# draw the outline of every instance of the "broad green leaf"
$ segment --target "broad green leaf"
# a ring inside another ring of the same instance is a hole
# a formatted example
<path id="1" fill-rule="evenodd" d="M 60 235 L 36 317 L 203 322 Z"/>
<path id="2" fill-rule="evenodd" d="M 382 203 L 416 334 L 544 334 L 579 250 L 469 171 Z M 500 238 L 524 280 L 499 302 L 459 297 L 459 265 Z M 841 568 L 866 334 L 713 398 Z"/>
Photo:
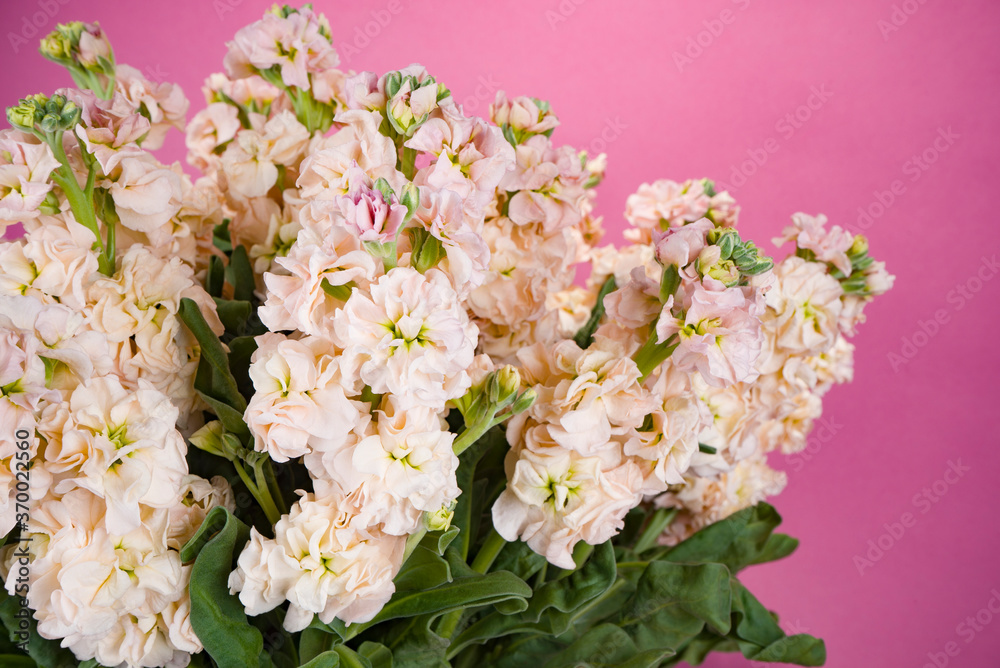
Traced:
<path id="1" fill-rule="evenodd" d="M 238 334 L 245 326 L 252 312 L 252 305 L 249 301 L 235 300 L 226 300 L 216 297 L 213 298 L 216 305 L 217 313 L 227 332 Z"/>
<path id="2" fill-rule="evenodd" d="M 452 581 L 451 569 L 447 561 L 430 549 L 420 544 L 405 562 L 394 580 L 397 593 L 407 591 L 418 591 L 441 585 Z"/>
<path id="3" fill-rule="evenodd" d="M 253 270 L 245 247 L 238 244 L 233 250 L 227 270 L 227 277 L 234 289 L 234 299 L 249 302 L 253 301 L 253 293 L 255 286 Z"/>
<path id="4" fill-rule="evenodd" d="M 750 565 L 760 564 L 778 560 L 786 557 L 793 553 L 797 548 L 799 544 L 799 540 L 785 534 L 773 533 Z"/>
<path id="5" fill-rule="evenodd" d="M 471 625 L 455 638 L 450 655 L 453 656 L 469 645 L 512 634 L 525 632 L 558 635 L 567 630 L 573 622 L 575 612 L 607 592 L 614 582 L 617 573 L 612 545 L 609 541 L 596 547 L 594 553 L 588 562 L 562 579 L 545 583 L 533 595 L 524 611 L 514 614 L 490 613 Z"/>
<path id="6" fill-rule="evenodd" d="M 7 668 L 38 668 L 36 662 L 29 657 L 24 655 L 2 654 L 0 657 L 0 666 Z"/>
<path id="7" fill-rule="evenodd" d="M 70 650 L 60 647 L 58 640 L 50 640 L 38 635 L 37 624 L 30 609 L 21 607 L 21 596 L 12 596 L 0 588 L 0 617 L 9 634 L 11 642 L 16 645 L 25 639 L 17 635 L 18 630 L 23 632 L 21 622 L 25 622 L 27 635 L 27 650 L 31 663 L 25 665 L 36 665 L 40 668 L 76 668 L 79 663 Z"/>
<path id="8" fill-rule="evenodd" d="M 220 257 L 213 255 L 210 259 L 206 279 L 206 283 L 205 288 L 209 295 L 217 298 L 222 296 L 222 292 L 225 279 L 225 266 Z"/>
<path id="9" fill-rule="evenodd" d="M 367 641 L 363 643 L 358 649 L 358 654 L 367 659 L 370 663 L 372 668 L 393 668 L 394 661 L 392 652 L 386 646 L 379 643 Z"/>
<path id="10" fill-rule="evenodd" d="M 732 634 L 744 656 L 750 660 L 789 663 L 805 666 L 824 666 L 826 656 L 824 641 L 805 634 L 786 636 L 777 623 L 774 616 L 734 577 L 731 582 L 733 600 L 732 609 L 734 622 Z"/>
<path id="11" fill-rule="evenodd" d="M 246 409 L 246 401 L 240 393 L 229 367 L 228 356 L 221 342 L 208 325 L 194 300 L 182 297 L 178 315 L 198 341 L 201 348 L 198 373 L 196 377 L 196 390 L 209 395 L 218 401 L 226 403 L 241 413 Z M 211 368 L 211 373 L 203 373 L 201 362 L 206 362 Z M 209 387 L 198 387 L 206 381 L 211 383 Z"/>
<path id="12" fill-rule="evenodd" d="M 690 563 L 716 562 L 724 564 L 734 573 L 754 563 L 765 554 L 778 554 L 789 547 L 785 541 L 768 546 L 769 540 L 774 530 L 781 522 L 781 517 L 773 507 L 765 503 L 760 504 L 740 511 L 699 531 L 686 540 L 662 554 L 661 558 L 668 561 Z"/>
<path id="13" fill-rule="evenodd" d="M 321 654 L 302 666 L 301 668 L 373 668 L 371 662 L 365 657 L 360 655 L 346 646 L 341 645 Z"/>
<path id="14" fill-rule="evenodd" d="M 192 627 L 208 653 L 220 668 L 246 668 L 252 666 L 268 667 L 272 665 L 268 656 L 263 653 L 263 638 L 260 632 L 248 622 L 243 606 L 237 597 L 229 593 L 228 581 L 234 559 L 250 537 L 248 527 L 223 507 L 217 506 L 210 511 L 198 533 L 182 548 L 182 554 L 195 559 L 191 572 L 190 588 L 191 608 L 190 616 Z"/>
<path id="15" fill-rule="evenodd" d="M 674 652 L 663 648 L 644 651 L 639 651 L 627 633 L 613 624 L 604 624 L 589 630 L 568 647 L 552 656 L 544 663 L 543 668 L 576 668 L 584 664 L 590 668 L 655 668 Z"/>
<path id="16" fill-rule="evenodd" d="M 318 656 L 330 650 L 333 646 L 341 641 L 339 637 L 328 629 L 319 627 L 315 622 L 301 632 L 298 649 L 299 657 L 301 663 L 307 663 Z"/>
<path id="17" fill-rule="evenodd" d="M 728 633 L 731 625 L 730 614 L 731 606 L 730 573 L 722 564 L 679 564 L 662 561 L 649 563 L 639 579 L 635 593 L 617 622 L 633 639 L 639 649 L 679 648 L 701 632 L 706 624 L 722 634 Z"/>
<path id="18" fill-rule="evenodd" d="M 452 524 L 459 529 L 458 546 L 462 556 L 467 557 L 471 546 L 478 536 L 479 522 L 476 513 L 476 497 L 481 496 L 485 485 L 476 483 L 476 468 L 481 458 L 491 449 L 506 443 L 504 432 L 500 427 L 494 427 L 460 455 L 460 463 L 456 474 L 461 493 L 458 499 Z"/>

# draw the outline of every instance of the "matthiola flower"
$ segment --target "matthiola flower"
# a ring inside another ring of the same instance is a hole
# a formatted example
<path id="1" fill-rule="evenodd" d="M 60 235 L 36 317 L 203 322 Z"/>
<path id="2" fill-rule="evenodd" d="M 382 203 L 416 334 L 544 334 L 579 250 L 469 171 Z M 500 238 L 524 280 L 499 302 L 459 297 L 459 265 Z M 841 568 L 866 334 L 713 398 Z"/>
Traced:
<path id="1" fill-rule="evenodd" d="M 471 385 L 466 369 L 473 359 L 478 330 L 469 320 L 446 274 L 433 268 L 423 275 L 411 268 L 397 266 L 370 286 L 370 295 L 355 290 L 335 320 L 335 341 L 344 351 L 344 372 L 350 378 L 359 378 L 376 393 L 390 392 L 411 403 L 440 408 L 449 400 L 462 395 Z"/>
<path id="2" fill-rule="evenodd" d="M 121 160 L 119 172 L 116 179 L 109 184 L 109 189 L 123 226 L 139 232 L 150 232 L 164 224 L 180 210 L 182 202 L 182 176 L 172 169 L 161 164 L 148 154 L 143 154 L 135 157 L 127 157 Z"/>
<path id="3" fill-rule="evenodd" d="M 765 333 L 779 354 L 805 356 L 822 354 L 834 345 L 838 337 L 838 321 L 843 307 L 841 299 L 843 292 L 838 281 L 829 276 L 824 264 L 808 261 L 795 256 L 790 256 L 775 266 L 774 273 L 776 280 L 774 288 L 766 295 L 767 309 L 762 315 Z"/>
<path id="4" fill-rule="evenodd" d="M 239 30 L 232 41 L 227 44 L 229 50 L 224 61 L 228 74 L 235 79 L 253 74 L 255 70 L 264 71 L 276 66 L 280 69 L 280 76 L 285 85 L 306 89 L 310 88 L 309 75 L 335 67 L 339 62 L 339 58 L 331 45 L 329 27 L 324 18 L 313 13 L 310 7 L 306 6 L 282 16 L 282 12 L 268 12 L 262 19 Z"/>
<path id="5" fill-rule="evenodd" d="M 661 343 L 675 335 L 677 347 L 672 356 L 673 362 L 683 369 L 697 369 L 708 383 L 719 386 L 754 380 L 758 373 L 755 366 L 761 350 L 763 339 L 757 305 L 749 299 L 742 288 L 708 289 L 704 283 L 695 285 L 686 303 L 686 308 L 679 316 L 673 313 L 673 298 L 669 299 L 656 325 L 657 341 Z"/>
<path id="6" fill-rule="evenodd" d="M 455 107 L 442 107 L 442 115 L 426 121 L 405 145 L 416 150 L 431 154 L 437 157 L 429 166 L 420 170 L 416 182 L 437 188 L 453 190 L 464 198 L 471 198 L 477 208 L 482 208 L 494 198 L 496 188 L 507 172 L 514 167 L 515 153 L 498 128 L 489 125 L 481 119 L 465 117 Z"/>
<path id="7" fill-rule="evenodd" d="M 642 184 L 636 193 L 629 196 L 626 202 L 625 217 L 634 228 L 625 232 L 625 237 L 635 243 L 648 243 L 654 230 L 663 230 L 682 226 L 708 216 L 719 226 L 730 227 L 734 226 L 738 210 L 728 193 L 713 193 L 706 181 L 687 181 L 679 183 L 667 179 Z"/>
<path id="8" fill-rule="evenodd" d="M 252 528 L 250 541 L 239 556 L 237 569 L 230 576 L 229 584 L 232 594 L 237 592 L 249 615 L 263 614 L 288 599 L 290 607 L 283 624 L 286 630 L 297 632 L 309 625 L 315 613 L 324 624 L 336 618 L 348 623 L 360 623 L 370 620 L 384 606 L 395 590 L 392 580 L 402 563 L 405 538 L 386 535 L 374 528 L 363 530 L 350 528 L 353 509 L 340 498 L 318 498 L 306 493 L 275 526 L 275 539 L 267 539 Z"/>
<path id="9" fill-rule="evenodd" d="M 401 188 L 406 180 L 396 169 L 397 150 L 391 139 L 378 131 L 383 118 L 379 113 L 360 110 L 348 110 L 338 113 L 334 120 L 344 126 L 335 133 L 314 144 L 309 155 L 301 163 L 299 179 L 295 182 L 303 198 L 331 199 L 349 192 L 359 176 L 358 168 L 373 181 L 381 177 L 385 178 L 394 190 Z"/>
<path id="10" fill-rule="evenodd" d="M 501 180 L 500 189 L 510 192 L 516 191 L 509 202 L 508 215 L 517 225 L 540 223 L 547 232 L 579 224 L 582 220 L 586 192 L 584 188 L 588 175 L 584 170 L 578 153 L 569 146 L 554 148 L 547 136 L 537 134 L 515 148 L 516 167 Z"/>
<path id="11" fill-rule="evenodd" d="M 60 166 L 48 146 L 18 131 L 9 129 L 0 131 L 0 231 L 9 224 L 40 216 L 39 208 L 53 187 L 49 180 L 51 172 Z"/>
<path id="12" fill-rule="evenodd" d="M 80 224 L 66 227 L 45 224 L 19 241 L 0 244 L 0 294 L 31 296 L 46 304 L 58 303 L 80 310 L 86 304 L 86 289 L 97 272 L 98 264 L 96 254 L 90 250 L 94 236 Z"/>
<path id="13" fill-rule="evenodd" d="M 409 227 L 421 226 L 444 245 L 445 257 L 440 261 L 439 268 L 450 276 L 454 286 L 461 296 L 482 283 L 490 256 L 490 251 L 483 238 L 480 219 L 470 217 L 461 197 L 452 190 L 435 190 L 421 186 L 419 203 Z M 407 241 L 399 246 L 402 253 L 410 250 Z"/>
<path id="14" fill-rule="evenodd" d="M 338 222 L 356 235 L 361 241 L 385 243 L 393 241 L 407 213 L 406 207 L 395 201 L 386 201 L 382 193 L 369 187 L 357 186 L 346 194 L 335 199 L 334 204 Z"/>
<path id="15" fill-rule="evenodd" d="M 61 434 L 47 434 L 46 467 L 53 473 L 73 472 L 73 476 L 64 478 L 57 484 L 56 493 L 63 493 L 79 486 L 105 498 L 108 505 L 107 524 L 109 530 L 119 534 L 134 530 L 141 522 L 141 505 L 165 509 L 177 503 L 181 479 L 187 474 L 186 447 L 183 438 L 175 428 L 178 412 L 167 396 L 141 380 L 137 389 L 128 391 L 113 375 L 91 379 L 74 390 L 65 406 L 53 405 L 46 410 L 67 411 L 66 422 L 61 425 Z"/>
<path id="16" fill-rule="evenodd" d="M 830 263 L 847 276 L 852 273 L 851 262 L 847 252 L 854 242 L 854 235 L 837 225 L 826 230 L 827 216 L 821 215 L 814 217 L 800 212 L 792 215 L 792 225 L 784 229 L 782 235 L 772 241 L 778 246 L 787 241 L 794 241 L 798 248 L 812 251 L 818 261 Z"/>
<path id="17" fill-rule="evenodd" d="M 536 99 L 525 96 L 510 98 L 502 91 L 498 91 L 495 100 L 490 107 L 490 114 L 493 121 L 496 125 L 501 127 L 508 126 L 513 132 L 513 136 L 517 139 L 530 135 L 550 133 L 560 123 L 555 115 L 549 110 L 548 105 Z"/>
<path id="18" fill-rule="evenodd" d="M 189 103 L 180 86 L 167 82 L 151 82 L 138 69 L 119 63 L 115 69 L 115 84 L 117 93 L 123 96 L 136 111 L 149 120 L 148 133 L 141 142 L 146 150 L 156 150 L 162 146 L 167 131 L 171 126 L 183 131 Z"/>
<path id="19" fill-rule="evenodd" d="M 678 227 L 672 227 L 662 232 L 654 229 L 653 238 L 657 260 L 664 266 L 673 265 L 679 268 L 683 268 L 695 261 L 706 247 L 708 232 L 715 228 L 715 224 L 705 217 L 694 222 Z"/>
<path id="20" fill-rule="evenodd" d="M 542 448 L 516 448 L 511 450 L 506 461 L 508 484 L 492 508 L 492 520 L 499 534 L 509 542 L 520 538 L 551 563 L 562 568 L 574 569 L 573 548 L 581 540 L 594 545 L 606 541 L 622 528 L 624 515 L 639 502 L 642 477 L 639 466 L 628 460 L 611 467 L 598 456 L 584 456 L 575 450 L 550 445 Z"/>
<path id="21" fill-rule="evenodd" d="M 224 146 L 235 137 L 242 126 L 239 120 L 237 108 L 230 104 L 216 101 L 195 114 L 186 128 L 186 144 L 188 151 L 187 161 L 199 170 L 206 171 L 211 167 L 218 167 L 219 158 L 215 150 Z"/>
<path id="22" fill-rule="evenodd" d="M 259 348 L 254 352 L 249 372 L 256 391 L 243 416 L 255 437 L 255 449 L 268 453 L 277 462 L 299 457 L 318 447 L 335 447 L 342 443 L 359 418 L 359 404 L 349 400 L 346 394 L 360 394 L 360 388 L 352 388 L 345 383 L 338 359 L 330 343 L 322 339 L 310 337 L 298 340 L 288 339 L 279 334 L 269 333 L 258 338 Z"/>

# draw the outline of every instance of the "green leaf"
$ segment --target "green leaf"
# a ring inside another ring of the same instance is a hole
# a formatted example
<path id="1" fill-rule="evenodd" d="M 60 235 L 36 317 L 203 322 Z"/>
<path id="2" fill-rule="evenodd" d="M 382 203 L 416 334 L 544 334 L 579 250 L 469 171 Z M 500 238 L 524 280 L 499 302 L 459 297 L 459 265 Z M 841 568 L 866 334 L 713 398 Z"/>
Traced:
<path id="1" fill-rule="evenodd" d="M 397 593 L 407 591 L 418 591 L 441 585 L 452 581 L 451 569 L 447 561 L 430 549 L 420 544 L 405 562 L 394 580 Z"/>
<path id="2" fill-rule="evenodd" d="M 614 582 L 617 574 L 613 547 L 609 541 L 596 547 L 593 555 L 587 563 L 564 578 L 545 583 L 534 593 L 524 611 L 514 614 L 490 613 L 471 625 L 455 638 L 449 655 L 453 656 L 471 644 L 484 643 L 492 639 L 512 634 L 526 632 L 559 635 L 566 631 L 573 623 L 575 613 L 607 592 Z"/>
<path id="3" fill-rule="evenodd" d="M 668 561 L 693 563 L 714 562 L 725 564 L 734 573 L 754 563 L 761 563 L 758 559 L 768 560 L 768 556 L 777 555 L 790 548 L 795 549 L 788 541 L 781 539 L 768 546 L 773 530 L 781 523 L 781 517 L 773 507 L 765 503 L 761 503 L 756 506 L 742 510 L 720 521 L 706 527 L 676 546 L 661 553 L 658 557 Z"/>
<path id="4" fill-rule="evenodd" d="M 246 401 L 240 393 L 236 382 L 230 370 L 227 354 L 219 339 L 208 325 L 197 304 L 189 298 L 182 298 L 178 314 L 181 319 L 196 338 L 201 348 L 198 377 L 196 377 L 196 389 L 219 401 L 226 403 L 241 413 L 246 409 Z M 201 360 L 211 368 L 211 373 L 201 373 Z M 209 387 L 198 387 L 199 383 L 210 382 Z"/>
<path id="5" fill-rule="evenodd" d="M 458 555 L 454 548 L 449 548 L 447 552 L 448 562 L 453 578 L 450 582 L 446 582 L 427 588 L 397 592 L 376 616 L 369 622 L 347 626 L 335 619 L 329 626 L 345 639 L 351 639 L 372 626 L 391 620 L 425 615 L 435 617 L 454 610 L 462 610 L 472 607 L 486 606 L 509 601 L 520 601 L 522 608 L 527 606 L 527 601 L 532 595 L 531 587 L 510 572 L 500 571 L 483 575 L 473 572 Z"/>
<path id="6" fill-rule="evenodd" d="M 216 298 L 221 297 L 225 280 L 225 266 L 221 258 L 217 256 L 213 256 L 210 258 L 205 287 L 209 295 Z"/>
<path id="7" fill-rule="evenodd" d="M 751 563 L 754 565 L 779 560 L 788 556 L 796 550 L 799 544 L 799 540 L 785 534 L 773 533 L 768 539 L 764 546 Z"/>
<path id="8" fill-rule="evenodd" d="M 198 532 L 182 549 L 182 558 L 194 556 L 190 584 L 191 611 L 190 616 L 192 627 L 208 653 L 220 668 L 246 668 L 250 666 L 272 666 L 269 657 L 263 653 L 263 638 L 260 632 L 248 622 L 243 606 L 237 597 L 229 593 L 228 581 L 234 559 L 242 549 L 249 537 L 249 528 L 225 508 L 218 505 L 210 511 Z"/>
<path id="9" fill-rule="evenodd" d="M 757 661 L 780 662 L 806 666 L 821 666 L 825 664 L 826 654 L 824 642 L 807 634 L 788 636 L 780 629 L 774 617 L 735 577 L 731 582 L 733 601 L 732 605 L 734 624 L 732 634 L 745 658 Z"/>
<path id="10" fill-rule="evenodd" d="M 221 224 L 215 226 L 213 233 L 213 245 L 224 253 L 230 253 L 233 249 L 231 241 L 231 236 L 229 231 L 230 219 L 226 218 Z M 248 123 L 245 127 L 249 127 Z"/>
<path id="11" fill-rule="evenodd" d="M 233 248 L 226 274 L 234 289 L 234 300 L 252 302 L 255 285 L 253 270 L 245 247 L 240 244 Z"/>
<path id="12" fill-rule="evenodd" d="M 0 666 L 4 666 L 4 668 L 36 668 L 37 666 L 36 662 L 29 657 L 24 655 L 2 654 L 0 657 Z"/>
<path id="13" fill-rule="evenodd" d="M 227 332 L 235 334 L 240 332 L 245 326 L 252 312 L 252 305 L 249 301 L 235 300 L 225 300 L 217 297 L 213 297 L 217 310 L 218 315 L 224 326 Z"/>
<path id="14" fill-rule="evenodd" d="M 360 655 L 346 646 L 341 645 L 321 654 L 302 666 L 301 668 L 373 668 L 371 662 L 365 657 Z"/>
<path id="15" fill-rule="evenodd" d="M 698 564 L 681 564 L 662 561 L 650 563 L 639 578 L 635 593 L 623 611 L 618 623 L 633 639 L 639 649 L 679 648 L 701 632 L 706 624 L 721 634 L 727 634 L 731 627 L 730 611 L 731 607 L 730 573 L 726 567 L 718 563 Z"/>
<path id="16" fill-rule="evenodd" d="M 615 278 L 611 274 L 602 285 L 596 299 L 595 305 L 586 323 L 575 334 L 574 339 L 579 347 L 582 349 L 588 348 L 592 341 L 594 333 L 598 327 L 601 320 L 605 313 L 604 298 L 617 289 Z"/>
<path id="17" fill-rule="evenodd" d="M 457 502 L 452 522 L 453 526 L 459 529 L 458 547 L 463 558 L 467 557 L 471 546 L 477 537 L 479 524 L 475 509 L 482 494 L 483 485 L 477 487 L 475 479 L 477 466 L 485 454 L 493 448 L 507 444 L 504 430 L 498 426 L 490 430 L 460 455 L 460 463 L 456 476 L 461 493 Z"/>
<path id="18" fill-rule="evenodd" d="M 639 651 L 634 642 L 624 630 L 612 624 L 604 624 L 589 630 L 564 650 L 560 651 L 543 664 L 543 668 L 576 668 L 583 665 L 593 668 L 656 668 L 665 659 L 674 653 L 668 649 L 658 649 Z"/>
<path id="19" fill-rule="evenodd" d="M 386 646 L 379 643 L 367 641 L 363 643 L 358 649 L 358 654 L 367 659 L 370 663 L 372 668 L 393 668 L 393 654 Z"/>
<path id="20" fill-rule="evenodd" d="M 300 661 L 306 663 L 328 651 L 335 645 L 343 641 L 337 635 L 321 624 L 317 625 L 314 620 L 312 624 L 301 632 L 298 649 Z"/>
<path id="21" fill-rule="evenodd" d="M 9 634 L 11 642 L 15 644 L 26 642 L 29 663 L 23 665 L 32 666 L 36 665 L 40 668 L 76 668 L 79 663 L 70 650 L 60 647 L 58 640 L 48 640 L 37 633 L 37 624 L 30 609 L 22 606 L 21 597 L 9 595 L 6 591 L 0 590 L 0 617 Z M 21 621 L 26 622 L 27 627 L 26 631 L 21 629 Z M 17 635 L 18 631 L 27 633 L 27 637 Z M 9 664 L 1 663 L 4 667 Z M 19 656 L 22 659 L 28 658 Z"/>
<path id="22" fill-rule="evenodd" d="M 440 239 L 436 238 L 426 228 L 412 227 L 406 230 L 411 242 L 411 264 L 419 273 L 424 273 L 438 264 L 446 255 L 444 246 Z"/>

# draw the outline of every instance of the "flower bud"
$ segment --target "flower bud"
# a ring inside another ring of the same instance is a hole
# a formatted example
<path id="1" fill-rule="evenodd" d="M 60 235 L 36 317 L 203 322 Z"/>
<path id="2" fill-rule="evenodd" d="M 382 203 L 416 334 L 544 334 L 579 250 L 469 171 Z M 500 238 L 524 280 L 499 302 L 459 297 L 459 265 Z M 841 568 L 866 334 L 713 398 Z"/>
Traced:
<path id="1" fill-rule="evenodd" d="M 736 247 L 740 245 L 741 241 L 739 234 L 734 230 L 730 228 L 715 228 L 708 233 L 708 242 L 721 248 L 721 259 L 730 259 Z"/>
<path id="2" fill-rule="evenodd" d="M 400 203 L 407 208 L 407 214 L 404 222 L 408 222 L 413 216 L 419 206 L 420 196 L 419 188 L 411 182 L 407 182 L 404 186 L 401 192 Z"/>
<path id="3" fill-rule="evenodd" d="M 20 100 L 20 104 L 14 107 L 8 107 L 6 111 L 8 122 L 16 128 L 30 132 L 35 125 L 37 108 L 28 98 Z"/>
<path id="4" fill-rule="evenodd" d="M 189 437 L 190 444 L 211 454 L 225 458 L 231 461 L 235 460 L 242 449 L 242 445 L 236 436 L 226 431 L 221 421 L 216 420 L 206 424 Z"/>
<path id="5" fill-rule="evenodd" d="M 487 382 L 489 402 L 499 409 L 505 407 L 513 402 L 520 387 L 520 376 L 516 368 L 510 365 L 506 365 L 491 374 Z"/>
<path id="6" fill-rule="evenodd" d="M 859 234 L 854 237 L 853 243 L 847 251 L 848 256 L 855 256 L 862 255 L 868 252 L 869 246 L 867 238 L 863 235 Z"/>
<path id="7" fill-rule="evenodd" d="M 427 511 L 424 517 L 427 529 L 430 531 L 446 531 L 450 528 L 454 515 L 454 508 L 451 506 L 442 506 L 442 508 L 432 513 Z"/>
<path id="8" fill-rule="evenodd" d="M 528 409 L 533 404 L 537 397 L 537 392 L 532 388 L 530 388 L 520 394 L 514 402 L 511 408 L 511 413 L 516 415 Z"/>

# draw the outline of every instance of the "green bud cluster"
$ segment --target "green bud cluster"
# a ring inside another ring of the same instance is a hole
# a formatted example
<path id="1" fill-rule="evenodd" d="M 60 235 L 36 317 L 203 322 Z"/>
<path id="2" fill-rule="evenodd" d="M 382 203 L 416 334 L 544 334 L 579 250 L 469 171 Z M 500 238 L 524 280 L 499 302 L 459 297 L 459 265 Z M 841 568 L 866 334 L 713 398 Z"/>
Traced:
<path id="1" fill-rule="evenodd" d="M 730 286 L 741 284 L 749 277 L 761 274 L 773 268 L 773 259 L 762 254 L 752 241 L 743 241 L 737 231 L 731 228 L 715 228 L 708 232 L 707 240 L 710 245 L 718 248 L 718 258 L 709 256 L 713 262 L 705 264 L 700 257 L 698 269 L 703 276 L 708 275 Z"/>
<path id="2" fill-rule="evenodd" d="M 413 75 L 404 75 L 397 70 L 386 74 L 384 85 L 387 102 L 386 117 L 393 130 L 400 136 L 411 137 L 416 131 L 429 118 L 429 112 L 422 114 L 418 117 L 413 115 L 408 104 L 404 105 L 405 112 L 401 113 L 394 113 L 393 100 L 406 83 L 411 94 L 422 88 L 430 86 L 437 86 L 436 101 L 438 102 L 450 96 L 450 90 L 443 84 L 437 83 L 433 76 L 429 76 L 420 81 Z"/>
<path id="3" fill-rule="evenodd" d="M 102 99 L 110 99 L 114 91 L 116 66 L 112 48 L 97 23 L 89 24 L 77 21 L 58 25 L 55 29 L 40 41 L 39 52 L 48 59 L 67 68 L 76 84 L 81 88 L 93 90 Z M 81 39 L 86 32 L 106 48 L 106 54 L 99 53 L 90 58 L 84 58 L 80 47 Z"/>
<path id="4" fill-rule="evenodd" d="M 65 96 L 57 95 L 50 97 L 40 94 L 36 94 L 20 100 L 17 106 L 7 108 L 7 118 L 9 123 L 17 129 L 37 135 L 41 134 L 50 135 L 73 128 L 78 122 L 82 111 L 74 102 L 67 100 Z"/>
<path id="5" fill-rule="evenodd" d="M 869 293 L 867 271 L 875 261 L 868 253 L 869 246 L 867 238 L 859 234 L 854 237 L 853 245 L 848 249 L 847 254 L 851 262 L 852 273 L 847 277 L 840 271 L 831 266 L 831 275 L 839 281 L 846 294 L 865 296 Z"/>

